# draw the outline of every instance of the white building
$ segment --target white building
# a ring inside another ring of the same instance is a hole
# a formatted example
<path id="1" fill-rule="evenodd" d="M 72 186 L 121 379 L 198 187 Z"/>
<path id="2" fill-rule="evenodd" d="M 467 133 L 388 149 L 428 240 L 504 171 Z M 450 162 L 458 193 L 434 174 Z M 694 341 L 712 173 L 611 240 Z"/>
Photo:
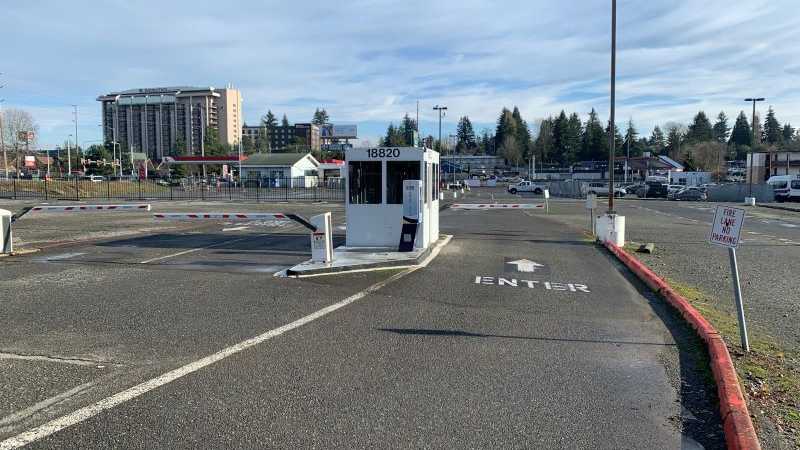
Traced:
<path id="1" fill-rule="evenodd" d="M 800 174 L 800 151 L 775 151 L 773 152 L 757 152 L 748 154 L 747 158 L 746 175 L 748 183 L 752 175 L 753 182 L 757 184 L 765 182 L 770 176 L 785 175 L 796 175 Z"/>
<path id="2" fill-rule="evenodd" d="M 263 186 L 278 187 L 290 186 L 295 187 L 310 187 L 316 185 L 319 163 L 310 153 L 270 153 L 268 154 L 258 154 L 250 155 L 242 164 L 242 179 L 250 181 L 260 181 Z"/>

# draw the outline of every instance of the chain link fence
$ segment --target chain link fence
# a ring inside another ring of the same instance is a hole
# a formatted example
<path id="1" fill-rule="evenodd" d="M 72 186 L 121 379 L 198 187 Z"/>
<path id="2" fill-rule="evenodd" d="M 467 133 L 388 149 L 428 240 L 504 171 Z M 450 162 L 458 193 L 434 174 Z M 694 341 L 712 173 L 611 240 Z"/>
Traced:
<path id="1" fill-rule="evenodd" d="M 344 202 L 344 182 L 338 178 L 323 180 L 310 177 L 298 177 L 296 178 L 280 178 L 246 179 L 241 182 L 231 182 L 213 178 L 203 179 L 183 179 L 179 181 L 155 180 L 115 180 L 65 179 L 36 180 L 26 179 L 10 179 L 0 180 L 0 198 L 12 199 L 65 200 L 79 201 L 84 200 L 221 200 L 231 201 L 238 200 L 257 201 L 321 201 Z"/>

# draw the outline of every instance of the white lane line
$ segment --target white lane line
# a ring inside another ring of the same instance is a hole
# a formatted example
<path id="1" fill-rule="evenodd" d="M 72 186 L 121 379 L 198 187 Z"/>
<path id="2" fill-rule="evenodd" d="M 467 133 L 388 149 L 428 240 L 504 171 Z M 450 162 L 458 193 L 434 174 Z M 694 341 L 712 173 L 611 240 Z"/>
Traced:
<path id="1" fill-rule="evenodd" d="M 234 231 L 238 231 L 245 230 L 251 228 L 248 226 L 239 226 L 237 227 L 223 228 L 222 230 L 223 232 Z"/>
<path id="2" fill-rule="evenodd" d="M 438 254 L 440 249 L 450 240 L 449 236 L 444 243 L 432 251 L 428 258 L 420 265 L 409 268 L 373 285 L 347 298 L 292 322 L 241 342 L 198 360 L 163 374 L 68 414 L 31 429 L 0 442 L 0 450 L 9 450 L 19 448 L 86 420 L 106 410 L 110 409 L 219 361 L 316 320 L 359 300 L 393 282 L 419 269 L 427 266 Z"/>
<path id="3" fill-rule="evenodd" d="M 147 264 L 153 262 L 171 258 L 195 252 L 220 246 L 237 242 L 251 238 L 253 236 L 248 236 L 246 237 L 238 238 L 198 248 L 191 249 L 167 255 L 149 259 L 140 262 L 139 264 Z"/>
<path id="4" fill-rule="evenodd" d="M 6 426 L 24 419 L 52 405 L 60 402 L 89 388 L 95 384 L 95 382 L 91 381 L 75 387 L 71 389 L 39 402 L 29 407 L 4 417 L 0 419 L 0 426 Z"/>
<path id="5" fill-rule="evenodd" d="M 36 361 L 49 362 L 85 366 L 93 366 L 91 367 L 110 365 L 114 365 L 114 363 L 73 358 L 67 358 L 39 355 L 29 355 L 19 354 L 0 352 L 0 360 L 5 359 L 15 360 Z"/>
<path id="6" fill-rule="evenodd" d="M 760 235 L 762 233 L 750 231 L 747 231 L 748 234 L 756 235 Z"/>
<path id="7" fill-rule="evenodd" d="M 799 226 L 795 224 L 785 223 L 781 223 L 780 225 L 784 227 L 791 228 L 796 228 Z"/>

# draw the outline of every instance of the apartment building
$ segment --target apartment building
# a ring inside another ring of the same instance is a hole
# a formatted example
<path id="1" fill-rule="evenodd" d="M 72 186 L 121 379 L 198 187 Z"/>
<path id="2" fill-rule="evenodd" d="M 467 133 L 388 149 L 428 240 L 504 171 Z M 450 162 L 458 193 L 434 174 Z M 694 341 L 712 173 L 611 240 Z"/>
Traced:
<path id="1" fill-rule="evenodd" d="M 242 97 L 238 90 L 229 86 L 223 89 L 211 87 L 175 87 L 132 89 L 101 95 L 97 99 L 102 105 L 103 135 L 105 142 L 117 145 L 123 152 L 143 152 L 152 160 L 161 160 L 164 156 L 203 155 L 207 135 L 211 129 L 216 132 L 220 142 L 234 146 L 240 143 L 242 126 Z"/>

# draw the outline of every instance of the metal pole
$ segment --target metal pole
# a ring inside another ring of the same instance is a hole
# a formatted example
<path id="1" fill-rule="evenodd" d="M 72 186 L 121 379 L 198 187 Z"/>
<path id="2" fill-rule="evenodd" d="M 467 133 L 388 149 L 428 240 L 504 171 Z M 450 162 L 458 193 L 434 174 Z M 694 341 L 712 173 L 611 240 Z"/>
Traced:
<path id="1" fill-rule="evenodd" d="M 749 197 L 752 197 L 753 172 L 752 168 L 754 164 L 754 152 L 756 145 L 756 135 L 755 118 L 756 100 L 754 97 L 752 100 L 752 125 L 751 129 L 752 139 L 751 150 L 750 154 L 751 158 L 750 170 L 749 185 Z"/>
<path id="2" fill-rule="evenodd" d="M 78 109 L 77 105 L 72 105 L 74 109 L 74 114 L 75 132 L 75 136 L 76 158 L 77 158 L 79 154 L 79 150 L 78 127 Z"/>
<path id="3" fill-rule="evenodd" d="M 735 298 L 735 304 L 737 311 L 738 321 L 742 348 L 746 352 L 750 351 L 748 336 L 743 306 L 739 275 L 735 248 L 730 247 L 729 249 L 729 253 Z"/>
<path id="4" fill-rule="evenodd" d="M 614 167 L 615 145 L 615 80 L 616 58 L 616 0 L 612 0 L 612 5 L 611 56 L 610 85 L 610 109 L 609 132 L 609 193 L 608 214 L 614 214 Z"/>
<path id="5" fill-rule="evenodd" d="M 630 127 L 628 131 L 627 142 L 627 149 L 625 162 L 624 175 L 624 182 L 627 183 L 628 181 L 629 159 L 630 157 L 630 142 L 631 138 Z"/>
<path id="6" fill-rule="evenodd" d="M 68 153 L 67 157 L 68 169 L 68 174 L 67 172 L 68 177 L 71 176 L 71 158 L 70 139 L 73 135 L 69 135 L 67 142 L 67 153 Z M 27 146 L 27 142 L 26 140 L 26 144 Z"/>
<path id="7" fill-rule="evenodd" d="M 9 177 L 9 171 L 7 159 L 7 153 L 4 141 L 3 128 L 3 119 L 2 104 L 3 100 L 0 98 L 0 147 L 2 147 L 3 158 L 6 178 L 7 180 Z"/>

